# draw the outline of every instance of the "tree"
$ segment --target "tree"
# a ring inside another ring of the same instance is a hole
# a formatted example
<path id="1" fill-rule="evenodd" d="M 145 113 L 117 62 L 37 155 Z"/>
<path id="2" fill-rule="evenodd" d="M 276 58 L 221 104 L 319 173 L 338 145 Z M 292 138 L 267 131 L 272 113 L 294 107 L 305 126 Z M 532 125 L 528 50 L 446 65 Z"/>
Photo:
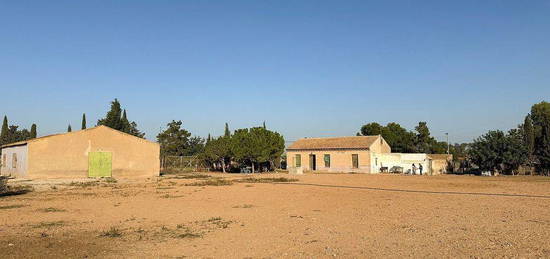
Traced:
<path id="1" fill-rule="evenodd" d="M 120 102 L 116 99 L 111 103 L 111 108 L 106 115 L 106 117 L 102 119 L 98 120 L 97 126 L 102 125 L 107 126 L 114 129 L 122 131 L 123 127 L 121 119 L 122 115 L 122 111 Z"/>
<path id="2" fill-rule="evenodd" d="M 9 143 L 10 135 L 9 137 L 9 132 L 8 121 L 7 116 L 4 116 L 3 122 L 0 134 L 0 146 Z"/>
<path id="3" fill-rule="evenodd" d="M 82 118 L 81 129 L 83 130 L 87 128 L 86 115 L 84 112 Z"/>
<path id="4" fill-rule="evenodd" d="M 208 144 L 212 139 L 210 134 L 209 132 L 207 139 L 206 140 L 206 144 Z"/>
<path id="5" fill-rule="evenodd" d="M 265 120 L 263 123 L 263 128 L 266 129 L 267 129 L 266 126 Z"/>
<path id="6" fill-rule="evenodd" d="M 164 156 L 168 155 L 175 156 L 183 156 L 187 154 L 187 150 L 189 147 L 189 137 L 192 135 L 188 131 L 182 128 L 182 121 L 174 121 L 167 124 L 167 129 L 157 135 L 157 139 L 161 147 L 161 155 Z"/>
<path id="7" fill-rule="evenodd" d="M 111 110 L 107 113 L 105 118 L 98 120 L 97 126 L 103 125 L 141 138 L 145 138 L 145 134 L 138 130 L 137 125 L 134 121 L 130 121 L 127 119 L 126 110 L 122 111 L 121 105 L 116 98 L 111 104 Z"/>
<path id="8" fill-rule="evenodd" d="M 188 145 L 188 147 L 184 154 L 184 155 L 189 156 L 193 156 L 202 153 L 204 150 L 205 145 L 205 141 L 203 138 L 196 136 L 189 138 Z"/>
<path id="9" fill-rule="evenodd" d="M 226 173 L 226 163 L 231 157 L 231 138 L 223 136 L 216 139 L 212 139 L 205 145 L 203 154 L 204 158 L 212 163 L 217 162 L 220 162 L 223 173 Z"/>
<path id="10" fill-rule="evenodd" d="M 357 136 L 381 135 L 387 142 L 391 147 L 393 152 L 402 153 L 411 153 L 416 152 L 414 145 L 415 134 L 407 130 L 397 123 L 392 122 L 383 127 L 377 123 L 370 123 L 362 126 L 360 131 Z"/>
<path id="11" fill-rule="evenodd" d="M 523 126 L 522 124 L 523 132 L 523 141 L 526 148 L 527 153 L 528 157 L 528 163 L 530 166 L 533 162 L 535 150 L 535 134 L 533 126 L 533 123 L 530 114 L 528 114 L 525 118 Z"/>
<path id="12" fill-rule="evenodd" d="M 228 123 L 225 123 L 225 129 L 224 136 L 226 137 L 230 137 L 231 135 L 231 133 L 229 129 Z"/>
<path id="13" fill-rule="evenodd" d="M 415 127 L 416 133 L 417 131 L 415 142 L 416 148 L 418 152 L 423 153 L 430 153 L 431 151 L 431 144 L 433 143 L 432 138 L 431 138 L 429 129 L 426 122 L 419 122 L 418 126 Z"/>
<path id="14" fill-rule="evenodd" d="M 37 128 L 36 124 L 32 124 L 30 134 L 30 136 L 31 140 L 32 138 L 36 138 L 37 136 Z"/>
<path id="15" fill-rule="evenodd" d="M 523 136 L 521 131 L 517 129 L 513 129 L 506 134 L 501 131 L 490 131 L 481 137 L 477 138 L 472 144 L 468 152 L 471 161 L 481 169 L 496 172 L 513 173 L 521 164 L 525 163 L 527 156 L 527 152 L 525 147 L 523 144 Z"/>
<path id="16" fill-rule="evenodd" d="M 68 126 L 67 132 L 72 132 L 72 129 L 70 123 Z"/>
<path id="17" fill-rule="evenodd" d="M 364 136 L 377 135 L 381 135 L 382 133 L 383 126 L 375 122 L 373 122 L 362 126 L 360 130 L 360 134 Z"/>
<path id="18" fill-rule="evenodd" d="M 267 130 L 262 127 L 257 127 L 249 129 L 237 129 L 231 138 L 231 153 L 236 161 L 245 164 L 250 164 L 252 168 L 252 172 L 254 173 L 256 168 L 256 164 L 267 163 L 272 167 L 274 166 L 274 162 L 280 159 L 284 151 L 284 138 L 279 133 Z"/>
<path id="19" fill-rule="evenodd" d="M 550 121 L 545 122 L 547 123 L 542 124 L 541 131 L 541 142 L 537 151 L 536 154 L 538 158 L 539 162 L 540 171 L 545 175 L 550 176 Z"/>

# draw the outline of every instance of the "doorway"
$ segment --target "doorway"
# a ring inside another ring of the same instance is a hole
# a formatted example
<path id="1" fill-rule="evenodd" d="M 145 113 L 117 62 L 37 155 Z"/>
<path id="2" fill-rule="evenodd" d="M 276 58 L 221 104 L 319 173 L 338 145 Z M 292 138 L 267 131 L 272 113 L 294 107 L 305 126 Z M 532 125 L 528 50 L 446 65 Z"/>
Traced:
<path id="1" fill-rule="evenodd" d="M 310 154 L 309 156 L 310 166 L 310 170 L 316 170 L 316 155 Z"/>
<path id="2" fill-rule="evenodd" d="M 89 152 L 89 164 L 88 177 L 112 177 L 112 153 L 108 152 Z"/>

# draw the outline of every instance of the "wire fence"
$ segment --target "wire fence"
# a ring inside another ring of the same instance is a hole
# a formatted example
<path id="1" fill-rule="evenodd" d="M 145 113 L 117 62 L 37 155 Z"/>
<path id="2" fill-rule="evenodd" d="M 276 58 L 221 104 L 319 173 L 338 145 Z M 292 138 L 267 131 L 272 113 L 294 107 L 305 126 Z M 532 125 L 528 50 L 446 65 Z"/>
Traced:
<path id="1" fill-rule="evenodd" d="M 164 156 L 161 160 L 161 171 L 166 173 L 167 172 L 190 172 L 205 171 L 209 171 L 209 166 L 205 165 L 203 161 L 196 156 Z"/>

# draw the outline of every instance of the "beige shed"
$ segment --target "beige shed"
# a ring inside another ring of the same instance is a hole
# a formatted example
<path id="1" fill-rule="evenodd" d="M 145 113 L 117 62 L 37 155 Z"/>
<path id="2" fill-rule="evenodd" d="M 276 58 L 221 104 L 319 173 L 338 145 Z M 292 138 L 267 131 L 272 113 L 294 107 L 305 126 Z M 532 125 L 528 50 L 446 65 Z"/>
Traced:
<path id="1" fill-rule="evenodd" d="M 159 144 L 118 131 L 105 126 L 100 126 L 92 128 L 63 134 L 52 135 L 6 145 L 2 146 L 1 174 L 18 178 L 36 179 L 41 178 L 70 178 L 93 177 L 151 177 L 159 175 L 160 167 L 160 148 Z"/>

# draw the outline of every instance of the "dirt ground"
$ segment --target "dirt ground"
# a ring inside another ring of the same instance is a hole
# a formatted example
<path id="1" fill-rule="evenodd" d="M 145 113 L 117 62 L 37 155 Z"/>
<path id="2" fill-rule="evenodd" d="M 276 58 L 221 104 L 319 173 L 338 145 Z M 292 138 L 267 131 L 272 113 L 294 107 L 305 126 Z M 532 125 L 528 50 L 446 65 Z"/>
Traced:
<path id="1" fill-rule="evenodd" d="M 32 258 L 57 257 L 84 258 L 90 257 L 173 258 L 273 258 L 290 257 L 319 258 L 338 257 L 347 258 L 370 257 L 427 257 L 431 258 L 450 257 L 550 257 L 550 178 L 536 177 L 414 176 L 391 175 L 331 174 L 292 176 L 280 174 L 261 175 L 254 178 L 278 177 L 297 178 L 298 182 L 231 182 L 245 177 L 240 175 L 209 174 L 210 178 L 190 179 L 185 175 L 164 177 L 146 180 L 126 180 L 78 183 L 63 181 L 38 184 L 35 192 L 17 196 L 0 197 L 0 258 Z"/>

